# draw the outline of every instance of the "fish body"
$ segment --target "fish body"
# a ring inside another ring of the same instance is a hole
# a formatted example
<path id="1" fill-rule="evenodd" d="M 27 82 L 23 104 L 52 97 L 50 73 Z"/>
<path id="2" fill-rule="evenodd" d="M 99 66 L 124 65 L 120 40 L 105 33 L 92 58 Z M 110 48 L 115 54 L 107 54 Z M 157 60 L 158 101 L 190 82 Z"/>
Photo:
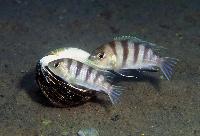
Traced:
<path id="1" fill-rule="evenodd" d="M 174 65 L 177 63 L 177 59 L 174 58 L 164 57 L 159 56 L 157 50 L 159 47 L 154 44 L 144 41 L 134 37 L 124 37 L 126 38 L 122 38 L 116 39 L 99 47 L 93 52 L 91 54 L 89 58 L 91 64 L 92 64 L 97 67 L 102 69 L 113 70 L 116 72 L 120 73 L 121 71 L 133 69 L 141 70 L 154 71 L 160 68 L 168 80 L 171 78 Z M 127 76 L 129 75 L 125 75 L 123 76 Z"/>
<path id="2" fill-rule="evenodd" d="M 82 88 L 87 88 L 87 89 L 99 92 L 102 92 L 107 93 L 112 103 L 115 104 L 118 100 L 119 96 L 121 93 L 119 88 L 110 84 L 107 80 L 105 76 L 102 72 L 103 71 L 99 71 L 83 63 L 72 59 L 66 58 L 61 58 L 63 59 L 59 59 L 49 62 L 48 66 L 48 70 L 55 74 L 57 76 L 61 78 L 65 81 L 75 86 Z"/>

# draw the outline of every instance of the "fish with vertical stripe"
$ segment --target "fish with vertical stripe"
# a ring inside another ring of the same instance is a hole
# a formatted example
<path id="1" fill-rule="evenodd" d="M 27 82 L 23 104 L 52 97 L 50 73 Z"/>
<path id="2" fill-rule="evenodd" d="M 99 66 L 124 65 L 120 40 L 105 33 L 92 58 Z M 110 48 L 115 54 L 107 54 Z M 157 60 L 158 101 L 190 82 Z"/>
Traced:
<path id="1" fill-rule="evenodd" d="M 92 52 L 89 58 L 89 63 L 95 67 L 105 70 L 112 70 L 116 72 L 121 74 L 123 76 L 129 77 L 129 75 L 124 75 L 119 71 L 124 71 L 132 69 L 136 70 L 147 71 L 153 71 L 158 70 L 159 67 L 163 73 L 168 80 L 172 77 L 173 71 L 173 69 L 176 64 L 178 60 L 179 59 L 168 57 L 162 57 L 157 53 L 157 49 L 161 49 L 157 46 L 156 45 L 149 42 L 144 41 L 135 37 L 127 36 L 123 37 L 116 38 L 112 41 L 102 45 Z"/>
<path id="2" fill-rule="evenodd" d="M 122 89 L 119 87 L 112 85 L 109 81 L 108 83 L 107 78 L 102 71 L 99 71 L 81 62 L 74 60 L 66 58 L 61 58 L 63 59 L 59 59 L 49 62 L 47 67 L 49 72 L 52 73 L 66 82 L 74 86 L 77 86 L 77 88 L 86 88 L 95 92 L 98 92 L 103 93 L 108 95 L 110 99 L 113 104 L 117 103 L 119 101 L 119 97 L 121 93 Z M 111 76 L 113 75 L 112 73 Z"/>

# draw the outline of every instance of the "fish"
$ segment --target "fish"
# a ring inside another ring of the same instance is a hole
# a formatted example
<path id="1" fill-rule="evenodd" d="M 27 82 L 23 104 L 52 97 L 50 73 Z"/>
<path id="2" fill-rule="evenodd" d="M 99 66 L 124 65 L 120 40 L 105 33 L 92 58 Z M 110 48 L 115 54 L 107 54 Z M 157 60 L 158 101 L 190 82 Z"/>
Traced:
<path id="1" fill-rule="evenodd" d="M 82 88 L 78 87 L 75 86 L 65 81 L 61 78 L 57 76 L 52 72 L 48 70 L 48 66 L 49 62 L 59 59 L 64 58 L 70 58 L 84 63 L 88 58 L 89 57 L 89 53 L 83 50 L 77 48 L 67 47 L 68 48 L 63 48 L 57 49 L 48 53 L 37 62 L 36 67 L 35 79 L 38 86 L 44 95 L 54 106 L 59 107 L 69 107 L 79 105 L 84 103 L 96 96 L 95 92 L 83 87 Z"/>
<path id="2" fill-rule="evenodd" d="M 78 88 L 86 88 L 95 92 L 97 92 L 104 93 L 108 95 L 112 103 L 112 104 L 116 104 L 119 100 L 119 96 L 121 95 L 123 88 L 119 86 L 114 85 L 110 83 L 106 76 L 113 76 L 113 74 L 105 74 L 105 72 L 100 71 L 81 62 L 73 59 L 65 58 L 61 58 L 63 59 L 59 59 L 49 62 L 47 69 L 49 71 L 66 82 L 67 82 L 72 85 L 77 87 Z"/>
<path id="3" fill-rule="evenodd" d="M 129 73 L 133 70 L 145 71 L 156 72 L 160 69 L 168 80 L 170 80 L 172 76 L 174 67 L 177 63 L 179 59 L 168 57 L 161 57 L 160 53 L 158 52 L 165 47 L 158 46 L 152 43 L 144 41 L 138 38 L 131 36 L 119 36 L 121 37 L 117 37 L 112 41 L 104 44 L 95 49 L 90 55 L 87 63 L 90 63 L 94 67 L 106 70 L 111 70 L 121 75 L 121 76 L 130 77 L 134 77 L 134 75 L 129 75 Z"/>

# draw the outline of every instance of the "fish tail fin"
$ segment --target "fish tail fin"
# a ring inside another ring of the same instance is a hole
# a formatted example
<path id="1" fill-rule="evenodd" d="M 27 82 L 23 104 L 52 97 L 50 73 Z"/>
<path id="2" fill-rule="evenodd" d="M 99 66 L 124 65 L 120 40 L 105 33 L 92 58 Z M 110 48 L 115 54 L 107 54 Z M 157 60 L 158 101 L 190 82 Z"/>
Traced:
<path id="1" fill-rule="evenodd" d="M 112 89 L 110 90 L 108 94 L 111 101 L 113 105 L 118 103 L 120 100 L 120 95 L 121 95 L 123 90 L 125 89 L 120 86 L 116 86 L 112 85 Z"/>
<path id="2" fill-rule="evenodd" d="M 161 57 L 159 66 L 161 70 L 167 79 L 168 80 L 170 80 L 172 76 L 173 72 L 173 69 L 176 64 L 179 60 L 175 58 L 165 57 L 163 58 L 162 59 Z"/>

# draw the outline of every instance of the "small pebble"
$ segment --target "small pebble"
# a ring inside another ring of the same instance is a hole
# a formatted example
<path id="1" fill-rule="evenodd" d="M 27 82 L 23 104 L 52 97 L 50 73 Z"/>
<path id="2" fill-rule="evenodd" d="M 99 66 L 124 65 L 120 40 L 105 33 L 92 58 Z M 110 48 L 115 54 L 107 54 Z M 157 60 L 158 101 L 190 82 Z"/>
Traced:
<path id="1" fill-rule="evenodd" d="M 120 116 L 119 115 L 115 115 L 112 117 L 111 118 L 112 121 L 116 121 L 119 120 Z"/>
<path id="2" fill-rule="evenodd" d="M 61 135 L 64 136 L 72 136 L 72 133 L 69 132 L 65 130 L 66 131 L 61 132 Z"/>
<path id="3" fill-rule="evenodd" d="M 1 94 L 0 93 L 0 97 L 3 98 L 5 96 Z"/>
<path id="4" fill-rule="evenodd" d="M 26 73 L 28 71 L 24 70 L 19 71 L 22 73 Z"/>
<path id="5" fill-rule="evenodd" d="M 183 39 L 183 34 L 179 32 L 177 33 L 176 34 L 176 35 L 180 40 Z"/>
<path id="6" fill-rule="evenodd" d="M 46 126 L 52 122 L 51 120 L 44 120 L 43 119 L 42 124 Z"/>
<path id="7" fill-rule="evenodd" d="M 162 76 L 161 74 L 160 79 L 163 80 L 164 78 L 163 74 Z"/>
<path id="8" fill-rule="evenodd" d="M 87 129 L 82 129 L 78 131 L 77 135 L 80 136 L 99 136 L 99 135 L 98 131 L 94 128 L 85 128 Z"/>

